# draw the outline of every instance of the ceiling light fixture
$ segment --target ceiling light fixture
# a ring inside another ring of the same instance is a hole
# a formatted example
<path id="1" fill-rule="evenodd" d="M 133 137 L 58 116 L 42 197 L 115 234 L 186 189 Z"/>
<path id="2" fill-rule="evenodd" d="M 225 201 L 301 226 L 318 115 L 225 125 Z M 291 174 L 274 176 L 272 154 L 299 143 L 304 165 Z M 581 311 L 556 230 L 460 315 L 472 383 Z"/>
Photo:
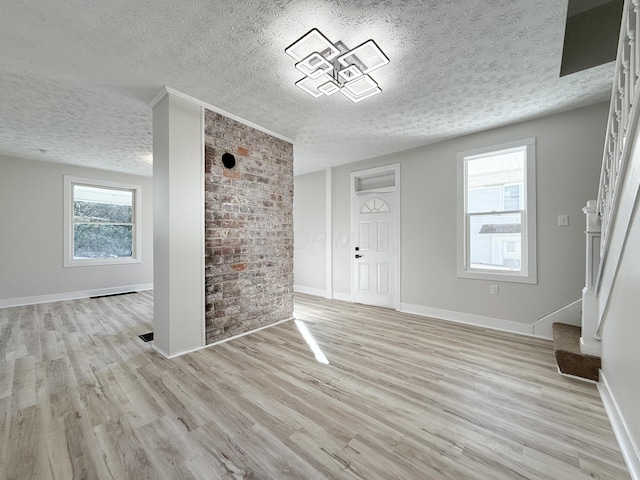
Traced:
<path id="1" fill-rule="evenodd" d="M 321 32 L 314 28 L 284 50 L 286 53 L 296 60 L 295 68 L 306 75 L 294 84 L 312 96 L 317 98 L 323 95 L 330 96 L 339 91 L 348 98 L 355 103 L 382 92 L 379 85 L 367 74 L 389 63 L 389 60 L 375 42 L 370 39 L 350 51 L 341 41 L 332 44 Z"/>

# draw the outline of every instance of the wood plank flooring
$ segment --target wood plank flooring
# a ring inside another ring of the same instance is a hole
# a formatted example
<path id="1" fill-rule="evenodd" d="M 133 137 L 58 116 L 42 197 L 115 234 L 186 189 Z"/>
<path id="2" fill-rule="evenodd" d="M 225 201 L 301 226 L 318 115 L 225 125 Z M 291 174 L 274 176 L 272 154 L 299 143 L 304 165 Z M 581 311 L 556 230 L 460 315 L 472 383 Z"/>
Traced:
<path id="1" fill-rule="evenodd" d="M 136 336 L 151 330 L 153 296 L 149 291 L 138 294 L 0 309 L 0 479 L 28 480 L 77 479 L 369 479 L 629 479 L 627 472 L 595 386 L 562 377 L 556 371 L 551 342 L 302 295 L 296 296 L 296 317 L 304 321 L 329 363 L 319 363 L 293 321 L 173 360 L 164 359 Z"/>

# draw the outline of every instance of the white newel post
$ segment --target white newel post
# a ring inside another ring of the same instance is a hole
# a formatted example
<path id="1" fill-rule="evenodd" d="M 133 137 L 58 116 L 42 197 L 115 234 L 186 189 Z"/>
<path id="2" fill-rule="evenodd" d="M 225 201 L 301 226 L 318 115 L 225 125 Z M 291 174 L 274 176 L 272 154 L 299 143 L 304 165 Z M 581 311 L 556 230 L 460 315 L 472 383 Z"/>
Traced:
<path id="1" fill-rule="evenodd" d="M 598 311 L 598 300 L 594 289 L 599 266 L 600 256 L 600 248 L 601 226 L 596 210 L 597 204 L 597 200 L 589 200 L 586 206 L 582 209 L 586 216 L 586 261 L 585 284 L 582 294 L 582 315 L 581 348 L 582 353 L 591 355 L 600 356 L 601 348 L 600 342 L 596 335 L 598 323 L 597 313 Z"/>

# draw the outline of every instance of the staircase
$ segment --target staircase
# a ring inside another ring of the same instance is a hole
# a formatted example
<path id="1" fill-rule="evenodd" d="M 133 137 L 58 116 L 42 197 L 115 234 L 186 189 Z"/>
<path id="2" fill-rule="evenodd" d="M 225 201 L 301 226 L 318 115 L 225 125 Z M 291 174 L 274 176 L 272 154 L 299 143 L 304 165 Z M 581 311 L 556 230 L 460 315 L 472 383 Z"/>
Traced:
<path id="1" fill-rule="evenodd" d="M 635 201 L 640 189 L 640 177 L 637 166 L 633 167 L 638 158 L 636 137 L 640 126 L 640 49 L 637 40 L 640 36 L 640 0 L 625 0 L 614 77 L 604 149 L 600 183 L 597 200 L 591 200 L 583 210 L 586 215 L 586 285 L 583 290 L 581 328 L 559 324 L 553 324 L 553 336 L 557 362 L 561 373 L 597 381 L 601 347 L 600 342 L 604 319 L 620 260 L 625 246 L 626 236 L 633 214 Z"/>
<path id="2" fill-rule="evenodd" d="M 560 372 L 587 378 L 597 381 L 598 375 L 590 371 L 584 372 L 582 367 L 600 356 L 603 326 L 619 266 L 626 244 L 628 232 L 634 216 L 635 205 L 640 191 L 640 167 L 638 163 L 640 145 L 637 140 L 640 127 L 640 48 L 637 41 L 640 36 L 640 0 L 625 0 L 624 5 L 604 148 L 599 190 L 597 200 L 588 202 L 584 210 L 587 218 L 586 279 L 582 297 L 581 331 L 565 326 L 553 325 L 554 343 Z"/>
<path id="3" fill-rule="evenodd" d="M 595 295 L 595 286 L 600 257 L 600 221 L 596 211 L 596 200 L 590 200 L 583 210 L 586 216 L 586 257 L 585 286 L 582 292 L 581 311 L 581 326 L 572 325 L 564 323 L 553 323 L 552 328 L 555 356 L 559 371 L 561 374 L 591 381 L 598 382 L 601 363 L 600 354 L 600 340 L 597 334 L 597 299 Z"/>
<path id="4" fill-rule="evenodd" d="M 561 374 L 588 380 L 598 382 L 599 378 L 599 370 L 601 366 L 601 357 L 583 353 L 581 350 L 581 327 L 560 323 L 553 323 L 553 339 L 555 356 L 559 371 Z"/>

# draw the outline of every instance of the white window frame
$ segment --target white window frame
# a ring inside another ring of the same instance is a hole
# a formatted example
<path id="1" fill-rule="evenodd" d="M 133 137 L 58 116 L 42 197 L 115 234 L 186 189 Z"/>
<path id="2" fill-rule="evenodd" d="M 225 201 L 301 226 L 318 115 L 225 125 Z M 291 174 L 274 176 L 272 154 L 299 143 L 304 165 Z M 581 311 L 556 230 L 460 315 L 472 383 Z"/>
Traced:
<path id="1" fill-rule="evenodd" d="M 463 278 L 522 283 L 537 284 L 536 203 L 536 161 L 535 138 L 525 139 L 461 152 L 457 153 L 457 273 L 458 277 Z M 520 193 L 524 195 L 522 234 L 522 246 L 521 271 L 513 272 L 476 268 L 470 267 L 469 236 L 466 206 L 467 200 L 466 169 L 468 161 L 518 147 L 526 147 L 526 157 L 524 191 Z"/>
<path id="2" fill-rule="evenodd" d="M 142 263 L 142 237 L 141 233 L 142 227 L 141 215 L 142 207 L 142 185 L 130 184 L 64 175 L 64 214 L 63 267 L 70 267 L 129 264 Z M 133 251 L 131 257 L 110 258 L 74 259 L 73 253 L 74 249 L 73 218 L 73 187 L 77 184 L 100 188 L 109 188 L 129 190 L 133 191 Z"/>

